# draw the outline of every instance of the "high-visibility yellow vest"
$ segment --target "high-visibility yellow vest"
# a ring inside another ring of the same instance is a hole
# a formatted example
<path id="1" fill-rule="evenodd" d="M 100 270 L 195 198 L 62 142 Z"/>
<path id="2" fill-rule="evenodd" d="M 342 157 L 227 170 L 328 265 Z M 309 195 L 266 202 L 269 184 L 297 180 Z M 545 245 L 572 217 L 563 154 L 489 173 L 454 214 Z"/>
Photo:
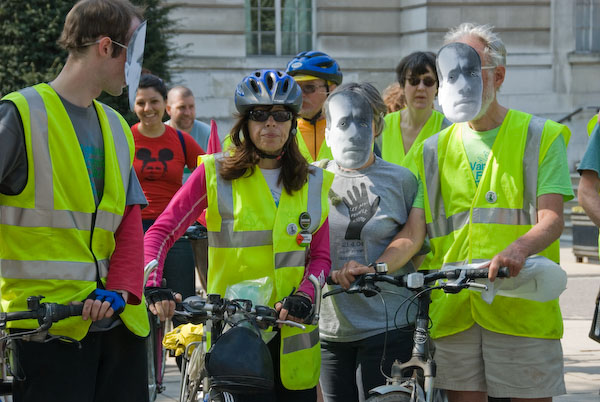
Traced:
<path id="1" fill-rule="evenodd" d="M 270 277 L 274 284 L 274 289 L 269 302 L 270 307 L 298 288 L 304 276 L 308 248 L 298 245 L 296 239 L 298 233 L 291 229 L 298 226 L 300 214 L 306 211 L 312 217 L 308 231 L 314 234 L 327 218 L 329 209 L 327 195 L 334 176 L 329 172 L 313 167 L 306 183 L 302 189 L 290 195 L 283 190 L 277 207 L 260 169 L 256 167 L 252 175 L 229 181 L 222 178 L 218 173 L 220 154 L 202 156 L 206 174 L 208 208 L 206 212 L 209 250 L 208 293 L 217 293 L 224 296 L 227 286 L 248 280 Z M 320 358 L 319 331 L 317 326 L 307 325 L 305 331 L 285 326 L 281 330 L 281 366 L 280 373 L 283 385 L 288 389 L 295 390 L 312 388 L 317 384 L 319 376 Z"/>
<path id="2" fill-rule="evenodd" d="M 26 297 L 41 295 L 45 296 L 44 302 L 66 303 L 84 300 L 97 286 L 97 276 L 105 283 L 109 267 L 109 261 L 115 247 L 114 233 L 122 220 L 134 151 L 133 137 L 125 120 L 108 106 L 94 101 L 104 140 L 105 166 L 104 190 L 100 205 L 96 206 L 88 172 L 77 136 L 62 102 L 54 90 L 48 84 L 40 84 L 7 95 L 2 99 L 12 101 L 19 111 L 23 124 L 28 165 L 28 178 L 24 190 L 18 195 L 0 195 L 0 287 L 2 310 L 6 312 L 27 310 Z M 127 305 L 120 317 L 131 331 L 140 336 L 146 336 L 150 328 L 144 302 L 136 306 Z M 84 321 L 78 316 L 55 323 L 50 330 L 52 334 L 68 336 L 80 340 L 86 335 L 91 321 Z M 10 322 L 9 326 L 15 328 L 35 328 L 39 326 L 36 320 Z"/>
<path id="3" fill-rule="evenodd" d="M 314 130 L 323 129 L 323 137 L 325 126 L 324 127 L 325 120 L 319 120 L 316 125 L 312 125 L 307 121 L 299 118 L 296 136 L 299 149 L 302 154 L 308 162 L 310 164 L 316 161 L 327 159 L 329 160 L 333 160 L 333 156 L 330 148 L 327 144 L 324 137 L 315 159 L 313 158 L 311 153 L 305 141 L 301 131 L 301 126 L 307 129 L 310 127 Z"/>
<path id="4" fill-rule="evenodd" d="M 415 139 L 408 153 L 405 152 L 400 125 L 401 121 L 401 111 L 392 112 L 385 116 L 385 127 L 380 136 L 382 159 L 408 168 L 416 175 L 417 171 L 415 161 L 418 153 L 419 145 L 428 138 L 440 131 L 451 125 L 451 122 L 445 118 L 443 114 L 434 109 L 431 115 Z"/>
<path id="5" fill-rule="evenodd" d="M 419 173 L 424 182 L 424 203 L 427 227 L 433 254 L 433 266 L 440 267 L 454 264 L 473 263 L 490 259 L 532 228 L 537 221 L 537 177 L 539 165 L 554 140 L 561 134 L 567 144 L 571 133 L 566 126 L 509 109 L 494 143 L 480 183 L 476 186 L 462 141 L 462 129 L 466 123 L 455 124 L 424 142 L 422 156 L 418 158 Z M 563 329 L 558 300 L 543 303 L 522 299 L 496 296 L 491 305 L 484 302 L 478 292 L 465 290 L 456 295 L 434 292 L 431 312 L 433 324 L 432 337 L 437 338 L 461 332 L 472 326 L 474 322 L 491 331 L 512 335 L 554 339 L 561 338 Z M 557 239 L 553 244 L 539 254 L 559 262 L 559 243 Z"/>
<path id="6" fill-rule="evenodd" d="M 587 125 L 587 128 L 588 136 L 591 136 L 591 134 L 596 126 L 598 125 L 598 115 L 594 115 L 590 120 Z"/>

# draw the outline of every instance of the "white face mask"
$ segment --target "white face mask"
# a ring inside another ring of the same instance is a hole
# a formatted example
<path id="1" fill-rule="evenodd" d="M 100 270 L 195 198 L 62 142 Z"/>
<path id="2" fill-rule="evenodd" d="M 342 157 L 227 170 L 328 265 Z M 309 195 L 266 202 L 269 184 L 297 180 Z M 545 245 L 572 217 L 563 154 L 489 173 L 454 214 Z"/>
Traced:
<path id="1" fill-rule="evenodd" d="M 136 28 L 131 37 L 127 50 L 127 56 L 125 64 L 125 79 L 128 86 L 128 90 L 130 110 L 134 112 L 135 99 L 141 75 L 145 43 L 146 31 L 147 25 L 145 20 Z"/>
<path id="2" fill-rule="evenodd" d="M 482 78 L 481 60 L 476 50 L 467 44 L 457 42 L 446 45 L 439 50 L 436 62 L 439 80 L 438 101 L 446 117 L 454 123 L 470 121 L 477 116 L 481 108 L 483 87 Z"/>
<path id="3" fill-rule="evenodd" d="M 354 92 L 346 91 L 334 95 L 329 101 L 327 110 L 328 116 L 328 124 L 325 131 L 325 139 L 327 144 L 331 149 L 334 160 L 340 166 L 347 169 L 358 169 L 366 164 L 371 154 L 373 135 L 372 128 L 373 114 L 371 106 L 367 100 Z"/>

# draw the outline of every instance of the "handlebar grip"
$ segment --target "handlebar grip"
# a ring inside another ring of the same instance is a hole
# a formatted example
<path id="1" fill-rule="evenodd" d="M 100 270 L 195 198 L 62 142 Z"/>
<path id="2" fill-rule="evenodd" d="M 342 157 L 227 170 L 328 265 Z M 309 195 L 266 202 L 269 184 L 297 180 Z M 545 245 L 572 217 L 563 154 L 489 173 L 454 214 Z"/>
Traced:
<path id="1" fill-rule="evenodd" d="M 497 277 L 500 278 L 505 278 L 510 277 L 510 272 L 508 267 L 500 267 L 498 271 Z"/>
<path id="2" fill-rule="evenodd" d="M 329 275 L 326 279 L 326 284 L 329 285 L 336 285 L 337 283 L 332 280 L 334 279 L 330 276 Z"/>
<path id="3" fill-rule="evenodd" d="M 81 316 L 83 309 L 84 304 L 78 304 L 64 305 L 56 304 L 54 305 L 47 305 L 47 309 L 48 308 L 52 309 L 51 314 L 51 318 L 53 322 L 56 322 L 69 317 L 76 316 Z"/>

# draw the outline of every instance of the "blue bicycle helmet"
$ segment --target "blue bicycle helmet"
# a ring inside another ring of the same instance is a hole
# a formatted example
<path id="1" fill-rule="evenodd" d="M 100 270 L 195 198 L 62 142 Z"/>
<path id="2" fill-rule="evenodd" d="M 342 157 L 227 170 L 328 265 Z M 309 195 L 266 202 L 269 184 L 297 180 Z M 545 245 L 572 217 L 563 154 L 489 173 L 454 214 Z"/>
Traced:
<path id="1" fill-rule="evenodd" d="M 316 51 L 310 51 L 308 52 L 302 52 L 289 62 L 286 71 L 286 73 L 292 76 L 301 75 L 308 75 L 317 77 L 334 83 L 339 86 L 342 83 L 343 75 L 337 62 L 328 55 L 322 52 Z"/>
<path id="2" fill-rule="evenodd" d="M 280 105 L 288 107 L 295 113 L 299 113 L 302 103 L 302 92 L 298 84 L 294 81 L 292 77 L 281 71 L 273 70 L 257 70 L 250 75 L 244 78 L 238 85 L 235 92 L 235 106 L 240 114 L 246 114 L 251 108 L 261 105 Z"/>

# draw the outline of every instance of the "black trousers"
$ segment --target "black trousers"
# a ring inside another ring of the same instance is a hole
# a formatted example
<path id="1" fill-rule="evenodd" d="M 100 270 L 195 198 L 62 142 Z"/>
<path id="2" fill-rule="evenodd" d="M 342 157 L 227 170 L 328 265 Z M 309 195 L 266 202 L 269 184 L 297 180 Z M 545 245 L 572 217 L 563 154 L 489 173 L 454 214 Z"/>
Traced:
<path id="1" fill-rule="evenodd" d="M 385 377 L 381 374 L 380 365 L 383 349 L 385 334 L 381 334 L 351 342 L 333 342 L 321 340 L 322 360 L 320 382 L 325 402 L 365 401 L 369 396 L 368 391 L 380 385 L 385 385 Z M 390 376 L 391 366 L 396 358 L 404 363 L 410 359 L 413 342 L 413 326 L 405 328 L 388 331 L 386 353 L 383 369 L 386 374 Z"/>
<path id="2" fill-rule="evenodd" d="M 13 380 L 13 402 L 117 402 L 148 402 L 148 392 L 146 340 L 131 333 L 123 323 L 108 331 L 88 333 L 81 343 L 81 350 L 73 343 L 61 341 L 42 343 L 19 341 L 13 342 L 13 373 L 22 378 Z"/>

